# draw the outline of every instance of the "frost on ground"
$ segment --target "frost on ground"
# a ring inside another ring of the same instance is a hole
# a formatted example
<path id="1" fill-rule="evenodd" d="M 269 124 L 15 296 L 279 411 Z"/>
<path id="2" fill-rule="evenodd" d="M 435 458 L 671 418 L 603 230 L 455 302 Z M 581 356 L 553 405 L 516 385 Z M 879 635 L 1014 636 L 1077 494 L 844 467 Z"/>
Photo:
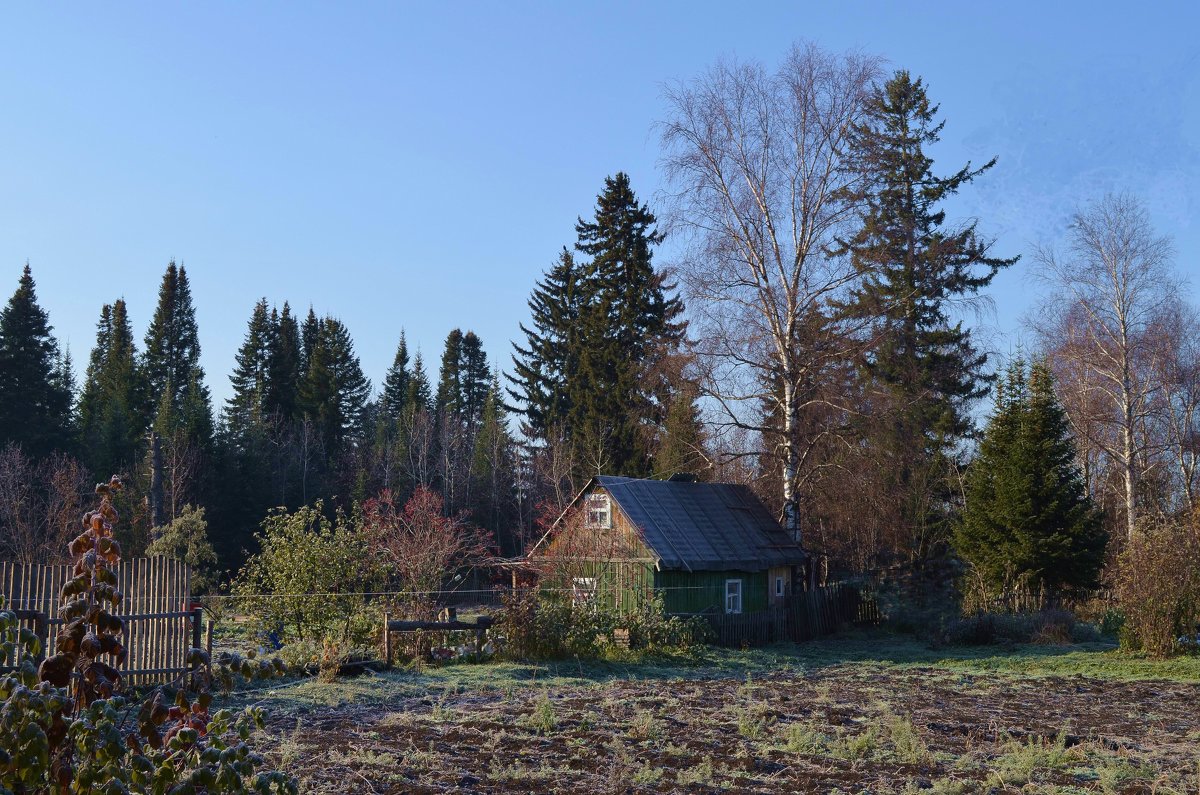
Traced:
<path id="1" fill-rule="evenodd" d="M 454 666 L 422 674 L 398 672 L 323 685 L 309 682 L 265 697 L 275 741 L 261 744 L 276 762 L 300 777 L 307 792 L 427 793 L 442 792 L 1030 792 L 1195 793 L 1200 784 L 1200 665 L 1129 662 L 1097 647 L 1023 647 L 1001 653 L 942 655 L 902 641 L 857 639 L 758 652 L 714 652 L 693 665 Z"/>

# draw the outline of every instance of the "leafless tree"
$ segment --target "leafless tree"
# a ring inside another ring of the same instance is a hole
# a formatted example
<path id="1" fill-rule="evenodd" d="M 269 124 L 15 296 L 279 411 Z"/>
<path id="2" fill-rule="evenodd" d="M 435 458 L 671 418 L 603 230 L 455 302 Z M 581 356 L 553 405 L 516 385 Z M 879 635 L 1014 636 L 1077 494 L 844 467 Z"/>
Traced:
<path id="1" fill-rule="evenodd" d="M 409 482 L 421 486 L 429 487 L 433 482 L 437 467 L 436 442 L 434 423 L 428 411 L 424 409 L 409 409 L 400 420 L 402 438 L 406 439 L 405 451 L 406 455 L 402 465 L 406 476 Z"/>
<path id="2" fill-rule="evenodd" d="M 0 556 L 21 563 L 51 563 L 63 560 L 67 543 L 77 533 L 79 520 L 89 493 L 89 476 L 76 460 L 64 454 L 53 454 L 39 463 L 27 458 L 18 446 L 11 444 L 0 451 Z"/>
<path id="3" fill-rule="evenodd" d="M 364 505 L 364 532 L 387 558 L 399 582 L 408 594 L 404 604 L 415 619 L 433 619 L 439 595 L 449 584 L 450 578 L 457 569 L 486 562 L 492 556 L 492 539 L 484 532 L 458 517 L 444 515 L 441 497 L 435 492 L 420 485 L 402 508 L 396 505 L 390 492 L 384 492 Z"/>
<path id="4" fill-rule="evenodd" d="M 54 453 L 39 464 L 39 479 L 42 490 L 41 511 L 44 530 L 40 539 L 46 559 L 50 561 L 60 560 L 69 541 L 77 535 L 80 518 L 93 496 L 95 484 L 90 474 L 75 458 L 63 453 Z"/>
<path id="5" fill-rule="evenodd" d="M 5 557 L 21 563 L 31 563 L 40 562 L 40 544 L 37 537 L 40 529 L 35 517 L 33 464 L 24 455 L 19 446 L 11 443 L 0 452 L 0 523 Z"/>
<path id="6" fill-rule="evenodd" d="M 706 393 L 717 407 L 719 425 L 731 425 L 758 434 L 765 449 L 754 452 L 774 461 L 779 471 L 783 518 L 794 537 L 800 538 L 799 500 L 811 453 L 832 428 L 803 420 L 809 409 L 839 404 L 838 389 L 829 389 L 860 344 L 859 336 L 834 318 L 830 307 L 859 277 L 848 261 L 827 255 L 828 246 L 852 218 L 861 175 L 847 166 L 848 135 L 880 70 L 878 59 L 856 54 L 832 55 L 812 45 L 794 47 L 775 74 L 754 63 L 721 63 L 696 80 L 668 90 L 671 117 L 661 125 L 666 170 L 674 189 L 673 227 L 685 233 L 691 245 L 680 267 Z"/>
<path id="7" fill-rule="evenodd" d="M 163 446 L 163 457 L 167 513 L 167 522 L 172 521 L 180 515 L 186 503 L 194 497 L 193 490 L 197 473 L 200 465 L 200 455 L 196 445 L 183 431 L 177 430 Z"/>
<path id="8" fill-rule="evenodd" d="M 1162 326 L 1165 337 L 1161 350 L 1163 355 L 1156 358 L 1157 371 L 1155 375 L 1161 384 L 1160 403 L 1161 408 L 1160 421 L 1164 449 L 1174 472 L 1180 506 L 1195 516 L 1200 508 L 1200 410 L 1200 317 L 1194 307 L 1176 301 L 1176 305 L 1164 320 Z"/>
<path id="9" fill-rule="evenodd" d="M 1063 397 L 1066 408 L 1086 406 L 1087 418 L 1073 418 L 1074 425 L 1094 428 L 1090 438 L 1119 471 L 1127 536 L 1133 538 L 1139 517 L 1138 482 L 1154 462 L 1154 441 L 1148 431 L 1159 401 L 1162 382 L 1154 373 L 1156 362 L 1164 353 L 1163 314 L 1177 296 L 1180 280 L 1171 267 L 1172 245 L 1168 238 L 1156 235 L 1141 203 L 1128 195 L 1109 195 L 1073 215 L 1067 251 L 1060 253 L 1044 246 L 1037 253 L 1040 279 L 1050 287 L 1050 296 L 1033 320 L 1056 369 L 1070 371 L 1069 385 L 1084 391 L 1081 395 Z"/>

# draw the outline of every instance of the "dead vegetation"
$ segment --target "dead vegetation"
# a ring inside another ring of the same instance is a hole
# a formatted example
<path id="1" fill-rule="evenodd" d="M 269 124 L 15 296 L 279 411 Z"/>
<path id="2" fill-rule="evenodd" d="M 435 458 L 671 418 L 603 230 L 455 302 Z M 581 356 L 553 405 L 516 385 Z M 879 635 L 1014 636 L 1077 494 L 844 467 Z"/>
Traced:
<path id="1" fill-rule="evenodd" d="M 984 665 L 867 661 L 831 663 L 759 656 L 750 667 L 639 668 L 605 673 L 496 666 L 458 666 L 432 678 L 403 672 L 369 676 L 330 687 L 306 684 L 267 697 L 275 743 L 260 743 L 312 793 L 569 792 L 1025 792 L 1192 793 L 1200 786 L 1200 716 L 1195 711 L 1200 685 L 1124 676 L 1034 676 Z"/>

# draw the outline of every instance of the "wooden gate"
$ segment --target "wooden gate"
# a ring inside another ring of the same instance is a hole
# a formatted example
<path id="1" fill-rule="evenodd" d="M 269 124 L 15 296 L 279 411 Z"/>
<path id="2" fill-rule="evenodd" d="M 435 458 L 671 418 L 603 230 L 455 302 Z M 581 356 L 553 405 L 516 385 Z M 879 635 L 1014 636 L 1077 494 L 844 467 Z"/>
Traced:
<path id="1" fill-rule="evenodd" d="M 189 605 L 191 573 L 187 565 L 172 559 L 157 557 L 121 561 L 116 568 L 117 588 L 123 595 L 122 601 L 112 612 L 124 621 L 123 642 L 129 653 L 125 663 L 119 667 L 127 684 L 148 684 L 169 681 L 187 671 L 186 658 L 187 648 L 200 645 L 201 618 L 199 609 L 191 610 Z M 22 625 L 34 630 L 42 638 L 43 649 L 52 652 L 62 621 L 59 617 L 59 591 L 72 574 L 70 564 L 46 565 L 0 562 L 0 591 L 8 608 L 21 611 Z"/>

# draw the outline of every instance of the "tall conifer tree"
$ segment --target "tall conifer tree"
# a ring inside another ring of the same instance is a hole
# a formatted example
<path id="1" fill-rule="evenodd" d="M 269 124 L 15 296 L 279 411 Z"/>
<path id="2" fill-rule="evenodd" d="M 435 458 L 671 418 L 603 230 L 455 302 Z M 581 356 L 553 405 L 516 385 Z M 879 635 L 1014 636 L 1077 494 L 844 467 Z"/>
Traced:
<path id="1" fill-rule="evenodd" d="M 511 385 L 506 390 L 507 395 L 519 406 L 518 411 L 525 416 L 524 432 L 532 438 L 544 438 L 551 430 L 564 422 L 570 410 L 569 385 L 574 383 L 578 366 L 580 304 L 583 297 L 580 271 L 571 252 L 564 247 L 557 262 L 535 287 L 528 302 L 532 318 L 529 326 L 521 324 L 520 328 L 526 339 L 524 347 L 514 343 L 513 373 L 505 376 Z"/>
<path id="2" fill-rule="evenodd" d="M 430 382 L 423 361 L 422 353 L 418 350 L 413 363 L 412 377 L 408 386 L 408 405 L 414 410 L 429 410 L 432 399 L 432 394 Z"/>
<path id="3" fill-rule="evenodd" d="M 285 424 L 295 422 L 300 415 L 299 396 L 300 383 L 304 370 L 302 366 L 304 359 L 299 325 L 286 301 L 280 313 L 272 312 L 271 324 L 274 329 L 268 364 L 269 375 L 263 408 L 267 417 Z"/>
<path id="4" fill-rule="evenodd" d="M 895 482 L 891 484 L 902 507 L 899 519 L 918 548 L 946 534 L 948 516 L 939 506 L 946 506 L 950 493 L 948 458 L 973 428 L 969 405 L 987 392 L 986 355 L 975 348 L 969 331 L 949 317 L 949 303 L 978 294 L 999 270 L 1017 261 L 990 256 L 991 243 L 978 235 L 975 222 L 948 228 L 940 204 L 994 165 L 995 159 L 976 169 L 969 164 L 947 177 L 936 176 L 924 148 L 938 142 L 944 123 L 936 121 L 938 106 L 930 104 L 923 82 L 900 70 L 868 101 L 864 121 L 857 125 L 852 136 L 856 161 L 868 184 L 860 231 L 842 244 L 860 271 L 868 275 L 844 307 L 846 317 L 869 324 L 878 341 L 864 368 L 869 385 L 884 397 L 889 409 L 885 419 L 868 430 L 874 453 Z M 909 555 L 922 556 L 928 548 L 906 549 Z"/>
<path id="5" fill-rule="evenodd" d="M 510 532 L 515 525 L 516 481 L 514 447 L 501 399 L 501 389 L 498 376 L 492 380 L 481 411 L 479 429 L 475 437 L 471 467 L 474 501 L 472 512 L 475 522 L 491 533 L 506 554 L 519 554 L 518 539 Z"/>
<path id="6" fill-rule="evenodd" d="M 143 377 L 147 386 L 149 403 L 159 416 L 149 423 L 169 435 L 181 430 L 189 443 L 205 448 L 211 440 L 211 402 L 200 363 L 200 347 L 196 317 L 186 270 L 172 260 L 168 265 L 160 287 L 158 304 L 145 338 L 145 350 L 142 361 Z"/>
<path id="7" fill-rule="evenodd" d="M 509 394 L 518 400 L 531 435 L 545 437 L 552 429 L 568 440 L 575 453 L 580 478 L 600 472 L 644 477 L 652 471 L 650 452 L 654 426 L 661 424 L 666 415 L 668 390 L 650 376 L 658 363 L 676 350 L 683 337 L 682 304 L 652 263 L 653 248 L 663 239 L 655 227 L 656 217 L 636 198 L 626 173 L 607 178 L 591 220 L 578 219 L 576 251 L 591 259 L 577 264 L 568 251 L 535 289 L 529 303 L 533 317 L 530 327 L 522 326 L 527 344 L 515 345 L 514 368 Z"/>
<path id="8" fill-rule="evenodd" d="M 225 413 L 225 423 L 228 431 L 236 444 L 257 428 L 261 428 L 267 416 L 268 393 L 271 387 L 272 354 L 277 348 L 276 334 L 277 328 L 268 309 L 267 301 L 263 297 L 254 307 L 243 343 L 235 357 L 235 368 L 230 377 L 233 394 L 226 402 Z"/>
<path id="9" fill-rule="evenodd" d="M 40 458 L 56 450 L 63 450 L 70 442 L 72 396 L 63 382 L 58 344 L 51 332 L 48 315 L 38 303 L 30 266 L 26 263 L 16 290 L 0 314 L 0 406 L 0 441 L 20 445 L 30 458 Z"/>
<path id="10" fill-rule="evenodd" d="M 139 459 L 143 440 L 144 392 L 132 328 L 124 299 L 117 299 L 114 304 L 103 306 L 98 324 L 96 342 L 90 357 L 79 405 L 80 438 L 86 462 L 93 472 L 129 472 Z"/>
<path id="11" fill-rule="evenodd" d="M 478 425 L 490 386 L 490 374 L 486 355 L 479 337 L 474 332 L 455 329 L 447 335 L 439 375 L 439 384 L 436 398 L 439 412 L 456 420 L 463 429 L 472 434 Z"/>
<path id="12" fill-rule="evenodd" d="M 385 417 L 392 425 L 401 417 L 408 403 L 409 397 L 409 386 L 412 380 L 412 376 L 409 366 L 409 357 L 405 335 L 402 329 L 400 338 L 393 362 L 385 377 L 383 391 L 380 401 L 380 408 Z"/>
<path id="13" fill-rule="evenodd" d="M 305 413 L 314 424 L 323 443 L 327 460 L 338 460 L 354 439 L 361 435 L 364 410 L 371 390 L 370 382 L 363 373 L 348 330 L 338 319 L 328 316 L 316 322 L 314 334 L 308 321 L 305 325 L 310 337 L 306 338 L 306 356 L 308 368 L 301 390 L 301 399 Z"/>

